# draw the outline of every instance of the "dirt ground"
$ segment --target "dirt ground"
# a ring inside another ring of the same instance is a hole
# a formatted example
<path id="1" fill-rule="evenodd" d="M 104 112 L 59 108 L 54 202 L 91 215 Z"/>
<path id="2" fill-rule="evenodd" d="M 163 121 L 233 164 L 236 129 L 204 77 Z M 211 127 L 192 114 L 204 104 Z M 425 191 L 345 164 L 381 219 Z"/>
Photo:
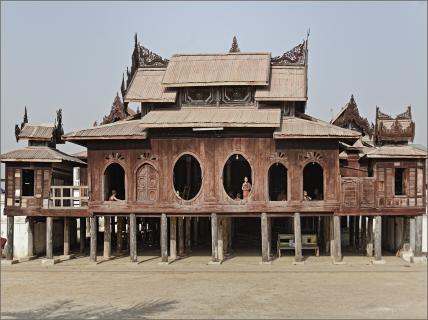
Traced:
<path id="1" fill-rule="evenodd" d="M 255 255 L 233 257 L 221 265 L 208 265 L 209 255 L 199 255 L 182 259 L 169 265 L 161 265 L 158 256 L 139 256 L 139 263 L 131 263 L 126 256 L 97 264 L 90 264 L 87 257 L 81 257 L 52 266 L 42 265 L 40 259 L 9 266 L 1 266 L 1 319 L 8 319 L 82 319 L 203 318 L 207 319 L 282 318 L 383 318 L 422 319 L 427 317 L 427 264 L 411 265 L 395 257 L 385 257 L 386 265 L 372 265 L 367 257 L 344 257 L 344 265 L 333 265 L 328 257 L 309 257 L 303 265 L 292 265 L 292 257 L 283 257 L 269 265 L 260 265 L 260 257 Z"/>

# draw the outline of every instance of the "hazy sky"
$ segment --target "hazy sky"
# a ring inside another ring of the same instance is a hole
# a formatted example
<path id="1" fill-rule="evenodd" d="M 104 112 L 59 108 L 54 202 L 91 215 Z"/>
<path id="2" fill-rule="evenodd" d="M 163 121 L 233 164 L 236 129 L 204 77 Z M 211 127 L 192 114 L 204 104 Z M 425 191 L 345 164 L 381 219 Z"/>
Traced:
<path id="1" fill-rule="evenodd" d="M 156 2 L 60 2 L 1 2 L 1 153 L 17 147 L 14 135 L 14 125 L 21 122 L 25 104 L 28 109 L 30 122 L 52 122 L 57 108 L 62 108 L 65 131 L 91 126 L 95 120 L 100 120 L 108 112 L 120 85 L 122 73 L 131 63 L 134 33 L 138 32 L 141 44 L 164 57 L 170 57 L 173 53 L 225 52 L 229 49 L 233 35 L 237 36 L 241 51 L 268 51 L 277 56 L 306 38 L 306 31 L 310 27 L 309 48 L 309 97 L 307 113 L 325 120 L 330 120 L 332 112 L 337 113 L 353 93 L 361 113 L 373 122 L 376 104 L 384 112 L 395 115 L 404 111 L 410 103 L 416 125 L 415 143 L 427 144 L 427 2 L 330 2 Z M 68 142 L 62 149 L 71 152 L 81 149 Z"/>

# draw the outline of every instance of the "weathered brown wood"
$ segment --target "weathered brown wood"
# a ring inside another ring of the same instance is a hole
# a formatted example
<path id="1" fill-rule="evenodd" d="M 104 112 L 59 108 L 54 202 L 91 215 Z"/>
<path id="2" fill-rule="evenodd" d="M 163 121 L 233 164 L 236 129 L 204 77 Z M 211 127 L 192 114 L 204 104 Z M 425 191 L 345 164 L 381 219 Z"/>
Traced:
<path id="1" fill-rule="evenodd" d="M 190 253 L 191 251 L 191 219 L 190 217 L 186 217 L 185 220 L 185 249 L 186 253 Z"/>
<path id="2" fill-rule="evenodd" d="M 414 256 L 416 257 L 420 257 L 422 254 L 422 221 L 423 217 L 422 216 L 419 216 L 415 217 L 415 247 Z"/>
<path id="3" fill-rule="evenodd" d="M 269 251 L 268 247 L 269 245 L 268 226 L 268 218 L 266 213 L 262 213 L 261 216 L 261 230 L 262 250 L 262 262 L 268 262 L 269 260 Z"/>
<path id="4" fill-rule="evenodd" d="M 267 233 L 268 239 L 268 244 L 267 248 L 268 252 L 268 257 L 270 261 L 272 254 L 271 255 L 272 240 L 272 218 L 268 216 L 267 219 L 267 229 L 268 235 Z"/>
<path id="5" fill-rule="evenodd" d="M 342 260 L 341 239 L 341 231 L 340 216 L 333 216 L 333 225 L 334 233 L 333 231 L 334 237 L 334 260 L 337 262 L 343 261 Z"/>
<path id="6" fill-rule="evenodd" d="M 183 223 L 184 225 L 184 221 L 183 217 L 178 217 L 177 223 L 178 221 L 178 254 L 179 256 L 183 256 L 184 254 L 184 243 L 185 245 L 184 236 L 184 228 Z"/>
<path id="7" fill-rule="evenodd" d="M 80 235 L 80 253 L 82 253 L 85 251 L 86 243 L 86 218 L 80 218 L 80 231 L 79 229 Z"/>
<path id="8" fill-rule="evenodd" d="M 372 257 L 373 255 L 373 248 L 374 244 L 373 243 L 374 239 L 373 228 L 373 217 L 369 217 L 368 219 L 367 230 L 368 237 L 367 238 L 366 252 L 368 257 Z"/>
<path id="9" fill-rule="evenodd" d="M 217 215 L 216 213 L 212 213 L 211 216 L 211 228 L 212 248 L 212 262 L 217 262 L 219 261 L 218 256 L 218 226 Z"/>
<path id="10" fill-rule="evenodd" d="M 356 216 L 354 222 L 354 239 L 355 243 L 354 244 L 354 248 L 355 252 L 358 252 L 360 248 L 360 241 L 361 237 L 360 230 L 360 216 Z"/>
<path id="11" fill-rule="evenodd" d="M 28 256 L 30 257 L 34 256 L 34 218 L 30 217 L 28 217 L 28 224 L 27 228 L 28 234 Z"/>
<path id="12" fill-rule="evenodd" d="M 177 259 L 177 218 L 175 217 L 170 217 L 170 257 L 173 261 Z"/>
<path id="13" fill-rule="evenodd" d="M 130 258 L 132 262 L 137 262 L 137 247 L 136 228 L 136 215 L 134 214 L 130 214 L 129 217 L 129 242 L 130 254 Z"/>
<path id="14" fill-rule="evenodd" d="M 295 262 L 299 262 L 303 260 L 302 251 L 301 229 L 300 213 L 296 212 L 294 215 L 294 231 L 295 251 Z"/>
<path id="15" fill-rule="evenodd" d="M 119 217 L 118 215 L 117 220 L 117 230 L 116 247 L 117 253 L 120 255 L 123 250 L 123 234 L 125 225 L 124 222 L 124 217 Z"/>
<path id="16" fill-rule="evenodd" d="M 224 259 L 224 231 L 224 219 L 223 217 L 219 217 L 218 220 L 218 243 L 217 247 L 218 255 L 218 259 L 221 263 Z"/>
<path id="17" fill-rule="evenodd" d="M 228 245 L 229 236 L 228 234 L 229 230 L 230 218 L 228 217 L 223 217 L 224 221 L 223 232 L 223 247 L 224 255 L 228 255 L 229 253 L 229 243 Z"/>
<path id="18" fill-rule="evenodd" d="M 166 214 L 162 214 L 161 217 L 161 227 L 160 225 L 161 231 L 161 240 L 160 238 L 161 246 L 161 260 L 164 264 L 168 262 L 168 231 L 167 218 Z"/>
<path id="19" fill-rule="evenodd" d="M 7 242 L 6 259 L 9 260 L 13 260 L 14 252 L 14 217 L 12 216 L 8 216 L 7 219 Z"/>
<path id="20" fill-rule="evenodd" d="M 70 254 L 70 220 L 68 217 L 64 217 L 63 222 L 64 233 L 63 234 L 63 253 L 65 256 Z"/>
<path id="21" fill-rule="evenodd" d="M 46 258 L 49 259 L 53 259 L 53 218 L 51 217 L 47 217 L 46 220 Z"/>
<path id="22" fill-rule="evenodd" d="M 95 262 L 97 261 L 97 235 L 98 231 L 96 217 L 91 217 L 90 220 L 90 261 Z"/>
<path id="23" fill-rule="evenodd" d="M 109 259 L 111 256 L 111 217 L 109 216 L 104 216 L 104 246 L 103 255 L 104 259 Z"/>
<path id="24" fill-rule="evenodd" d="M 374 241 L 374 256 L 375 260 L 382 260 L 382 217 L 380 216 L 376 216 L 375 219 Z"/>
<path id="25" fill-rule="evenodd" d="M 363 251 L 365 247 L 366 249 L 367 241 L 367 218 L 364 216 L 362 216 L 361 219 L 361 238 L 360 242 L 361 244 L 361 248 Z"/>

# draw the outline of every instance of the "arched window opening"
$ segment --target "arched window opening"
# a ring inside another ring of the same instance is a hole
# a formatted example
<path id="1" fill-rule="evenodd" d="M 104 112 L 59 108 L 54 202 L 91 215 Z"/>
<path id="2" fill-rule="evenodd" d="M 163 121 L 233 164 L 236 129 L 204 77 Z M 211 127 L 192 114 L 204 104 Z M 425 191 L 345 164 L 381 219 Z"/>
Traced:
<path id="1" fill-rule="evenodd" d="M 305 166 L 303 173 L 303 196 L 304 200 L 323 200 L 324 196 L 323 183 L 323 169 L 319 164 L 315 163 L 310 163 Z"/>
<path id="2" fill-rule="evenodd" d="M 252 174 L 251 167 L 247 160 L 241 155 L 235 154 L 230 157 L 227 161 L 224 167 L 223 172 L 223 182 L 224 188 L 229 197 L 236 200 L 244 199 L 248 197 L 252 189 Z"/>
<path id="3" fill-rule="evenodd" d="M 137 200 L 142 202 L 147 201 L 155 201 L 158 199 L 159 185 L 159 176 L 157 171 L 152 165 L 148 164 L 144 164 L 138 169 L 137 174 Z"/>
<path id="4" fill-rule="evenodd" d="M 286 201 L 288 193 L 287 186 L 287 168 L 282 164 L 277 162 L 270 167 L 268 172 L 269 194 L 269 201 Z"/>
<path id="5" fill-rule="evenodd" d="M 114 163 L 109 165 L 106 169 L 104 173 L 104 200 L 110 200 L 114 201 L 115 197 L 118 200 L 125 200 L 126 196 L 125 191 L 125 174 L 124 170 L 121 165 L 117 164 L 118 163 Z"/>
<path id="6" fill-rule="evenodd" d="M 197 195 L 200 190 L 202 183 L 202 171 L 199 163 L 196 158 L 191 155 L 187 154 L 180 157 L 176 163 L 174 167 L 174 174 L 173 178 L 174 184 L 174 189 L 177 195 L 182 199 L 187 200 L 191 200 Z"/>

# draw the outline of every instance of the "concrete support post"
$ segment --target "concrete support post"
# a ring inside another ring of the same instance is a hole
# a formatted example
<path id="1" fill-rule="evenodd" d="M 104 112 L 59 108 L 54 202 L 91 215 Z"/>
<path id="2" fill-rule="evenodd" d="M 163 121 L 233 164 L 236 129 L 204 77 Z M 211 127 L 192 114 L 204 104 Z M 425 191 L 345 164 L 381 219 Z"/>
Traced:
<path id="1" fill-rule="evenodd" d="M 423 221 L 423 216 L 421 215 L 415 217 L 415 247 L 414 256 L 417 257 L 421 257 L 422 255 L 422 239 L 423 225 L 422 227 Z"/>
<path id="2" fill-rule="evenodd" d="M 300 213 L 296 212 L 294 215 L 294 231 L 295 251 L 295 262 L 299 262 L 303 261 L 302 250 L 301 230 L 301 228 Z"/>
<path id="3" fill-rule="evenodd" d="M 162 214 L 161 217 L 161 262 L 163 263 L 167 263 L 168 261 L 168 243 L 167 245 L 168 239 L 168 231 L 167 218 L 166 214 Z"/>
<path id="4" fill-rule="evenodd" d="M 261 236 L 262 244 L 261 242 L 262 252 L 262 263 L 268 263 L 269 261 L 269 252 L 268 245 L 269 247 L 268 232 L 268 218 L 266 213 L 262 213 L 261 216 Z"/>
<path id="5" fill-rule="evenodd" d="M 382 217 L 380 216 L 376 216 L 375 219 L 375 223 L 374 240 L 375 261 L 381 261 L 382 259 Z"/>
<path id="6" fill-rule="evenodd" d="M 63 235 L 63 255 L 66 256 L 70 255 L 70 218 L 66 217 L 64 217 L 63 222 L 63 226 L 64 230 Z"/>
<path id="7" fill-rule="evenodd" d="M 341 227 L 340 218 L 342 217 L 334 215 L 336 216 L 333 216 L 333 226 L 334 232 L 333 230 L 334 238 L 334 261 L 336 262 L 340 262 L 342 261 L 341 242 Z"/>
<path id="8" fill-rule="evenodd" d="M 34 218 L 32 217 L 28 217 L 28 257 L 33 257 L 34 255 Z"/>
<path id="9" fill-rule="evenodd" d="M 369 217 L 368 219 L 367 230 L 367 239 L 366 252 L 368 257 L 372 257 L 373 255 L 373 248 L 374 244 L 373 243 L 374 239 L 373 228 L 373 217 Z"/>
<path id="10" fill-rule="evenodd" d="M 218 263 L 218 228 L 217 215 L 216 213 L 212 213 L 211 216 L 211 226 L 212 246 L 212 262 L 216 263 L 217 261 Z"/>
<path id="11" fill-rule="evenodd" d="M 80 235 L 80 253 L 84 253 L 85 249 L 86 241 L 86 218 L 80 218 L 80 231 L 79 229 Z"/>
<path id="12" fill-rule="evenodd" d="M 224 259 L 224 241 L 223 243 L 224 237 L 224 217 L 220 217 L 219 219 L 218 217 L 218 246 L 217 251 L 218 249 L 218 259 L 221 263 Z"/>
<path id="13" fill-rule="evenodd" d="M 415 217 L 411 217 L 413 218 L 410 218 L 409 226 L 410 230 L 409 231 L 410 235 L 409 237 L 410 243 L 410 247 L 411 251 L 414 255 L 416 247 L 416 222 Z"/>
<path id="14" fill-rule="evenodd" d="M 179 256 L 183 256 L 184 254 L 184 228 L 183 223 L 184 225 L 183 217 L 179 217 L 177 218 L 178 220 L 178 254 Z"/>
<path id="15" fill-rule="evenodd" d="M 104 216 L 104 246 L 103 255 L 104 259 L 110 259 L 111 255 L 111 217 L 109 216 Z"/>
<path id="16" fill-rule="evenodd" d="M 176 260 L 177 258 L 177 218 L 175 217 L 170 217 L 170 256 L 172 260 Z"/>
<path id="17" fill-rule="evenodd" d="M 47 259 L 53 259 L 53 218 L 51 217 L 47 217 L 46 220 L 46 255 Z"/>
<path id="18" fill-rule="evenodd" d="M 9 260 L 13 260 L 14 250 L 14 216 L 7 216 L 7 242 L 6 259 Z"/>
<path id="19" fill-rule="evenodd" d="M 137 262 L 137 247 L 136 228 L 136 215 L 134 214 L 130 214 L 129 217 L 129 240 L 130 256 L 131 262 Z"/>
<path id="20" fill-rule="evenodd" d="M 98 230 L 96 217 L 90 217 L 90 261 L 92 262 L 96 262 L 97 260 L 97 236 Z"/>
<path id="21" fill-rule="evenodd" d="M 272 224 L 271 226 L 272 221 L 270 217 L 267 217 L 267 235 L 268 239 L 267 248 L 268 259 L 270 260 L 271 259 L 271 255 L 272 237 Z"/>

